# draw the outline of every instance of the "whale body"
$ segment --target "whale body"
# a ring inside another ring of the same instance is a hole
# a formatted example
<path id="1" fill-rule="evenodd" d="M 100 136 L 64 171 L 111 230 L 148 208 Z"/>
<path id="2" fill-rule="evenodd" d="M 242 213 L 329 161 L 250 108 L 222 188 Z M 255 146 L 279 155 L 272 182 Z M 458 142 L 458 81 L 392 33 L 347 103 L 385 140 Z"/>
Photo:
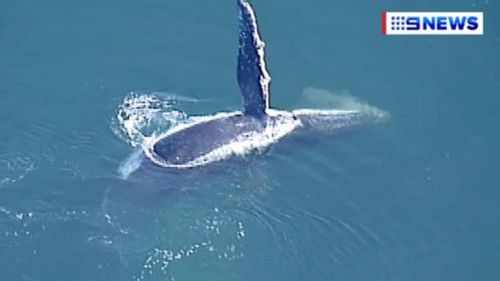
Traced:
<path id="1" fill-rule="evenodd" d="M 299 109 L 290 111 L 278 110 L 270 108 L 269 95 L 270 76 L 266 68 L 264 44 L 259 35 L 256 17 L 252 8 L 246 0 L 238 0 L 237 4 L 239 12 L 239 41 L 237 67 L 237 78 L 243 101 L 243 110 L 229 113 L 222 112 L 208 117 L 201 118 L 195 122 L 175 127 L 161 135 L 150 139 L 144 147 L 145 154 L 151 161 L 160 166 L 174 168 L 192 168 L 228 158 L 233 155 L 245 154 L 254 150 L 260 150 L 272 144 L 296 130 L 311 127 L 317 128 L 326 125 L 332 130 L 336 130 L 379 122 L 385 119 L 385 114 L 378 112 L 365 112 L 354 110 L 327 110 Z"/>

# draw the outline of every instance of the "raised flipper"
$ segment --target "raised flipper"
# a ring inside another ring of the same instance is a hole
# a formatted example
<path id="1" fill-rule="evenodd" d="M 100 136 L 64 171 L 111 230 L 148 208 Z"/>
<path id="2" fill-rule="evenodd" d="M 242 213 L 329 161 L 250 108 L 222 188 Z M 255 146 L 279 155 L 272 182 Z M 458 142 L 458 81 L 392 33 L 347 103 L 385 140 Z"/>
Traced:
<path id="1" fill-rule="evenodd" d="M 238 0 L 239 16 L 239 47 L 238 54 L 237 77 L 243 99 L 244 113 L 259 118 L 265 115 L 266 111 L 269 107 L 269 94 L 268 89 L 270 77 L 266 69 L 264 53 L 264 43 L 259 36 L 256 18 L 253 10 L 249 3 L 244 0 Z"/>

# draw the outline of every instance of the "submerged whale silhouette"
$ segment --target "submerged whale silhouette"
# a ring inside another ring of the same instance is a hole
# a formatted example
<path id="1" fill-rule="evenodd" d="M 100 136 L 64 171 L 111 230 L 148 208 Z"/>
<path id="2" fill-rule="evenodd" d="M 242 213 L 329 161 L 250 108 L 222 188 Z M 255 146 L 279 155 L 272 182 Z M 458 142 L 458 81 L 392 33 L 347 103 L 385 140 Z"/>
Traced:
<path id="1" fill-rule="evenodd" d="M 245 154 L 251 151 L 265 148 L 299 128 L 318 127 L 326 126 L 331 130 L 335 130 L 378 122 L 386 119 L 386 114 L 380 111 L 299 109 L 291 111 L 286 111 L 271 109 L 269 102 L 269 89 L 270 77 L 266 68 L 264 49 L 264 43 L 260 37 L 254 11 L 248 2 L 244 0 L 238 0 L 239 20 L 239 41 L 237 71 L 237 78 L 243 101 L 243 111 L 216 114 L 212 116 L 203 118 L 195 122 L 175 127 L 160 136 L 150 139 L 144 147 L 144 153 L 151 161 L 160 166 L 174 168 L 189 168 L 203 165 L 228 158 L 236 154 Z"/>

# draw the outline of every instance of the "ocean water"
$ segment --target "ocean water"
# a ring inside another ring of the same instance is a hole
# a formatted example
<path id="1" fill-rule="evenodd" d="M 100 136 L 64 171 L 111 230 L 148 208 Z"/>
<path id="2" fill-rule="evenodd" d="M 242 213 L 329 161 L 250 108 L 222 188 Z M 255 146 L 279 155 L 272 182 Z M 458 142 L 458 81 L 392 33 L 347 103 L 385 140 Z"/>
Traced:
<path id="1" fill-rule="evenodd" d="M 272 106 L 282 109 L 373 106 L 391 113 L 390 121 L 336 135 L 319 133 L 288 138 L 263 151 L 196 169 L 169 171 L 150 164 L 139 151 L 144 136 L 158 134 L 194 116 L 239 109 L 241 102 L 235 76 L 237 37 L 236 1 L 184 1 L 162 0 L 134 1 L 6 1 L 0 5 L 0 281 L 62 280 L 471 280 L 500 280 L 500 164 L 499 97 L 500 79 L 500 1 L 422 1 L 361 3 L 345 1 L 252 1 L 258 16 L 272 80 L 271 86 Z M 380 12 L 385 10 L 408 11 L 485 11 L 485 36 L 416 37 L 383 37 L 380 33 Z"/>

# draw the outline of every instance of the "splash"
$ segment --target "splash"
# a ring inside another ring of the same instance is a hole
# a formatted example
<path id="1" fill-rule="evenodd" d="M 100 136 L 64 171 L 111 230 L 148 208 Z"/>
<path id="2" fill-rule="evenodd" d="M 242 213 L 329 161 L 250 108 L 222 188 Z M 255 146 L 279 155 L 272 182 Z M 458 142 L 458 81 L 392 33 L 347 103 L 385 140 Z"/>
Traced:
<path id="1" fill-rule="evenodd" d="M 187 121 L 187 115 L 183 112 L 177 109 L 180 103 L 185 102 L 197 102 L 197 100 L 172 94 L 155 92 L 154 93 L 136 92 L 130 92 L 119 106 L 117 114 L 114 120 L 116 125 L 113 130 L 133 147 L 137 148 L 141 147 L 146 137 L 152 136 L 164 131 L 171 127 L 183 122 Z"/>
<path id="2" fill-rule="evenodd" d="M 119 106 L 117 111 L 117 115 L 113 118 L 113 131 L 128 143 L 137 150 L 120 163 L 118 170 L 119 178 L 126 179 L 135 171 L 140 167 L 143 159 L 142 149 L 148 140 L 172 128 L 193 121 L 184 112 L 178 109 L 182 104 L 189 103 L 196 103 L 200 101 L 193 98 L 176 95 L 170 93 L 154 92 L 132 92 L 127 95 Z"/>

